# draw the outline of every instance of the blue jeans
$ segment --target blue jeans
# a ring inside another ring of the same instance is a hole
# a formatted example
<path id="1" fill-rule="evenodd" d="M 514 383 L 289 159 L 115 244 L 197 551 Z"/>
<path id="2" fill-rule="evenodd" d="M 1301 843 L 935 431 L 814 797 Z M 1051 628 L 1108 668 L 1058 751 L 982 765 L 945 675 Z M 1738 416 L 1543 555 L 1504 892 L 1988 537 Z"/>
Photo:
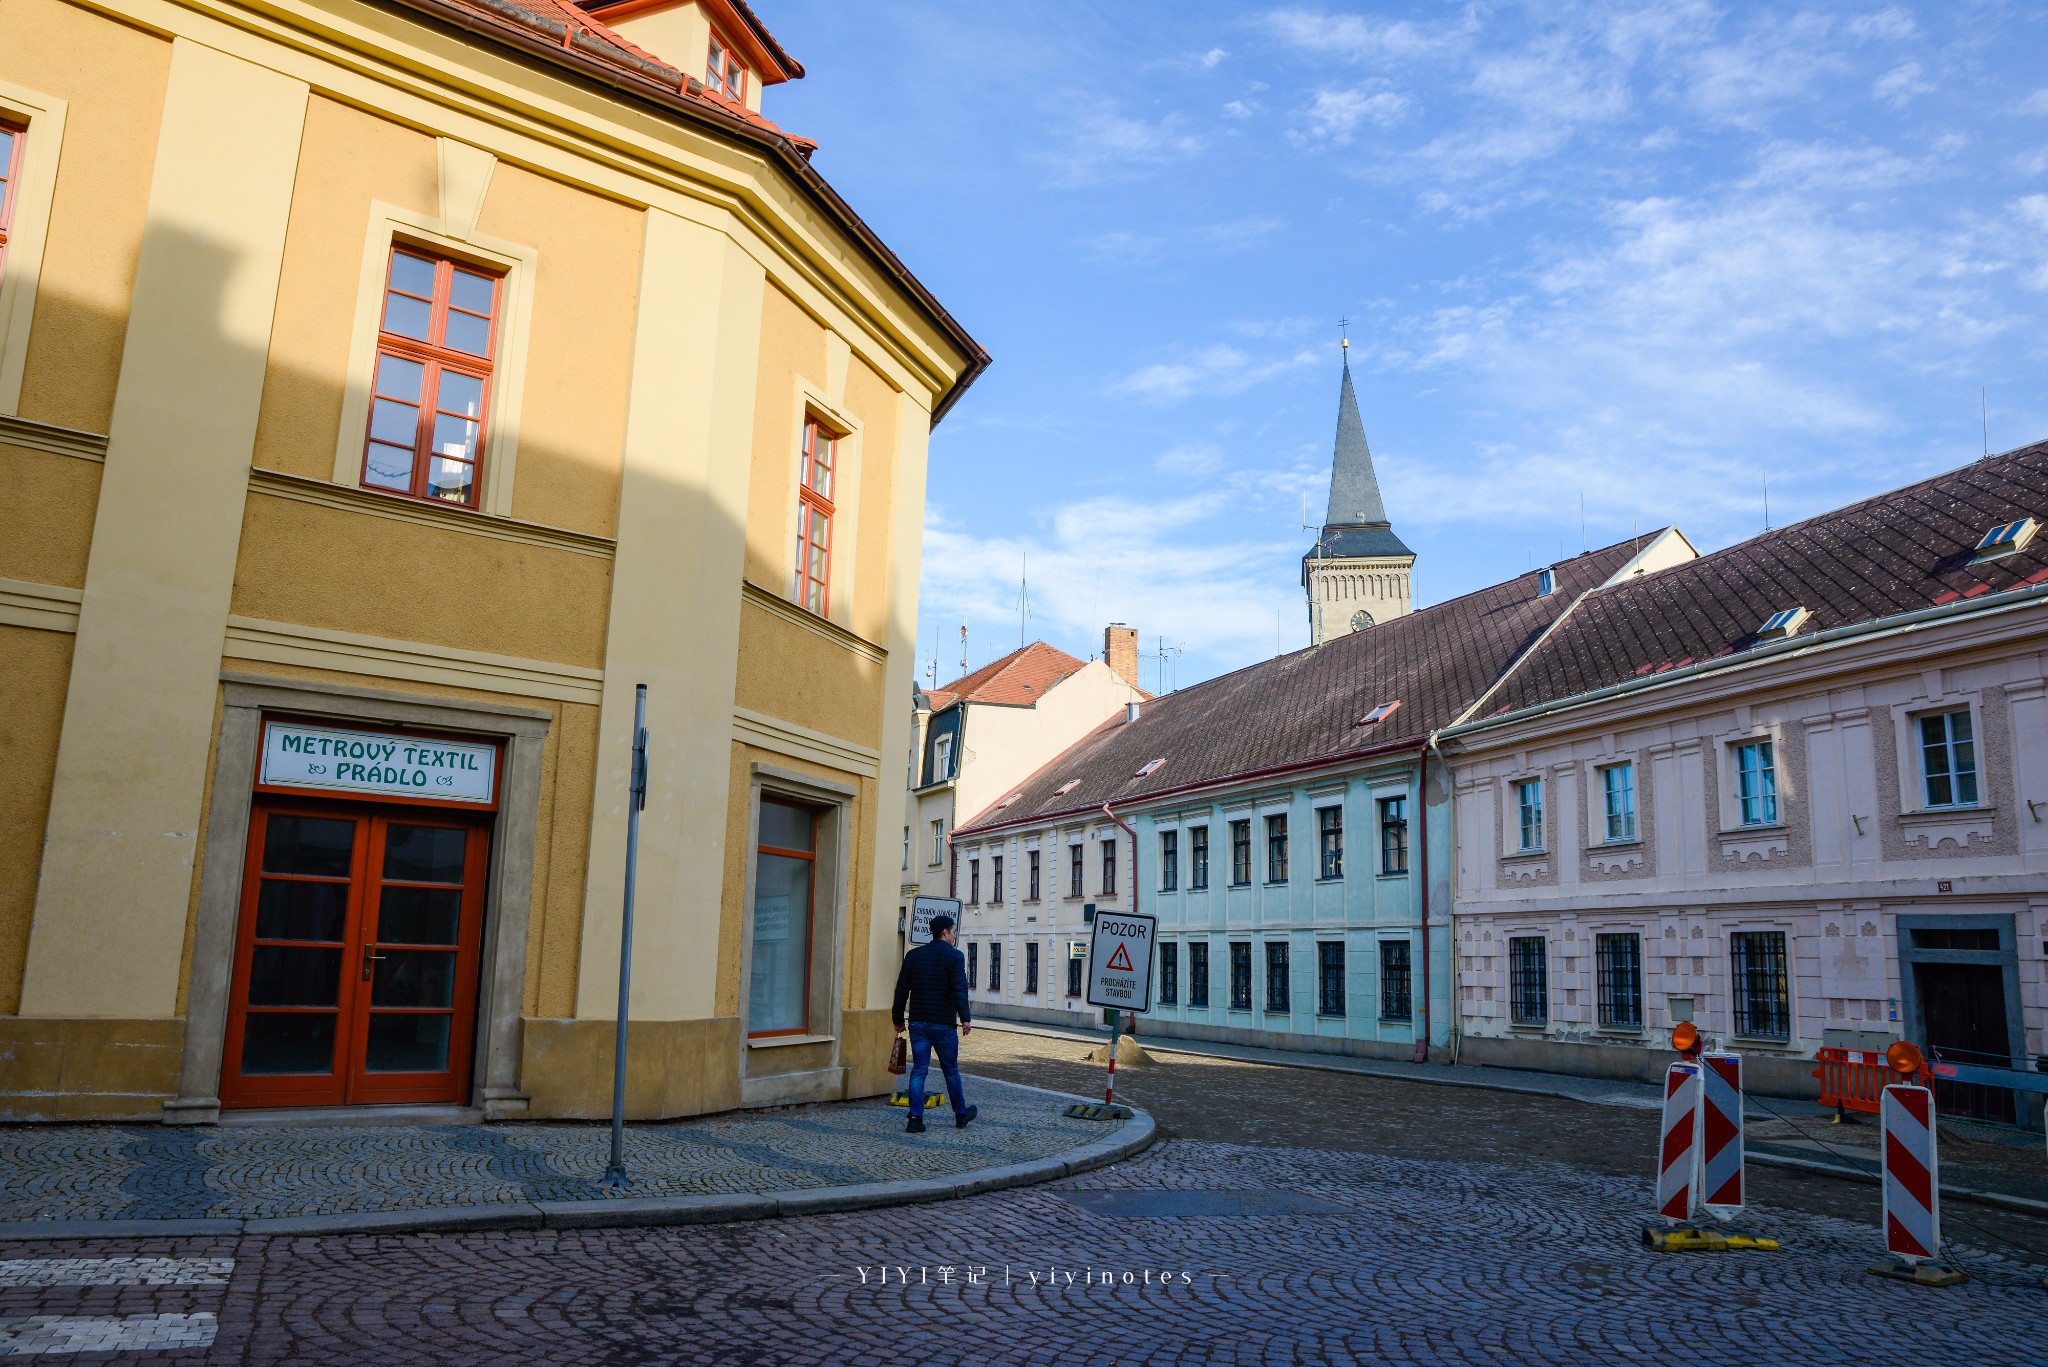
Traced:
<path id="1" fill-rule="evenodd" d="M 954 1027 L 910 1020 L 906 1026 L 912 1054 L 908 1085 L 909 1113 L 914 1117 L 922 1117 L 925 1110 L 926 1081 L 932 1053 L 936 1051 L 946 1084 L 948 1098 L 956 1116 L 962 1113 L 965 1107 L 958 1064 L 958 1033 Z"/>

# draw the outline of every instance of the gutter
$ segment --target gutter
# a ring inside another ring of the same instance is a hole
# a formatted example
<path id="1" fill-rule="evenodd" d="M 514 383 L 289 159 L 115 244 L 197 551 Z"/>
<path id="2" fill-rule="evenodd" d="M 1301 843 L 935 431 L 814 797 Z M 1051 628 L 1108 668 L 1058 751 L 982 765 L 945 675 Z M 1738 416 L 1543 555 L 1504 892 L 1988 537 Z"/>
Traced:
<path id="1" fill-rule="evenodd" d="M 1862 637 L 1871 637 L 1911 630 L 1928 623 L 2003 612 L 2048 600 L 2048 581 L 1930 607 L 1913 610 L 1757 645 L 1742 651 L 1531 706 L 1473 722 L 1458 721 L 1438 734 L 1454 740 L 1638 692 L 1646 692 L 1723 672 L 1732 672 L 1761 662 L 1822 649 Z"/>
<path id="2" fill-rule="evenodd" d="M 630 54 L 618 54 L 625 67 L 578 50 L 570 26 L 531 14 L 503 0 L 476 0 L 501 18 L 495 22 L 445 0 L 386 0 L 395 7 L 411 10 L 540 58 L 638 100 L 714 128 L 729 137 L 768 154 L 869 254 L 870 258 L 931 317 L 966 359 L 968 365 L 932 409 L 934 428 L 990 365 L 989 355 L 808 161 L 787 135 L 766 129 L 689 96 L 689 90 L 702 84 L 678 71 L 679 85 L 671 89 L 665 78 L 666 69 L 649 64 L 637 82 L 628 73 L 641 69 Z"/>

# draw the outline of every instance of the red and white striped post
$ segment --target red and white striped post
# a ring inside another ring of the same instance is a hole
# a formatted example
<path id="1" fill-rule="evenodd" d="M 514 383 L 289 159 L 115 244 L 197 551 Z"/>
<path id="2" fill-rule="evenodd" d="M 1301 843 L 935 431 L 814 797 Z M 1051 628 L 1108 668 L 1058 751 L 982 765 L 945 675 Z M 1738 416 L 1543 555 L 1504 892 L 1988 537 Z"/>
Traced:
<path id="1" fill-rule="evenodd" d="M 1870 1272 L 1927 1285 L 1944 1286 L 1964 1281 L 1964 1274 L 1941 1260 L 1937 1114 L 1932 1091 L 1914 1081 L 1923 1064 L 1918 1048 L 1902 1040 L 1886 1050 L 1888 1061 L 1904 1080 L 1884 1087 L 1880 1098 L 1883 1226 L 1888 1259 L 1871 1265 Z"/>
<path id="2" fill-rule="evenodd" d="M 1719 1221 L 1730 1221 L 1745 1206 L 1745 1183 L 1744 1104 L 1741 1055 L 1711 1052 L 1703 1055 L 1702 1087 L 1701 1200 L 1707 1212 Z"/>
<path id="3" fill-rule="evenodd" d="M 1675 1063 L 1668 1067 L 1660 1133 L 1659 1167 L 1656 1188 L 1657 1214 L 1671 1227 L 1692 1218 L 1698 1190 L 1701 1071 L 1698 1063 Z"/>

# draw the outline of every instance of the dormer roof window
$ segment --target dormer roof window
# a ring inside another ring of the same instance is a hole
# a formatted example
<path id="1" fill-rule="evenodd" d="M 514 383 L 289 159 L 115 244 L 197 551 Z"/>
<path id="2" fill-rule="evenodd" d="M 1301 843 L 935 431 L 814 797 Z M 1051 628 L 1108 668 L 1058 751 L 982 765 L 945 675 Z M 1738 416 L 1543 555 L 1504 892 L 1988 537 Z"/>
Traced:
<path id="1" fill-rule="evenodd" d="M 1080 780 L 1076 779 L 1070 779 L 1058 787 L 1055 791 L 1054 796 L 1062 796 L 1070 792 L 1079 785 Z"/>
<path id="2" fill-rule="evenodd" d="M 1984 560 L 2020 551 L 2029 543 L 2039 528 L 2038 520 L 2030 516 L 1994 527 L 1985 534 L 1975 549 L 1975 559 Z"/>
<path id="3" fill-rule="evenodd" d="M 747 70 L 735 52 L 714 32 L 710 38 L 705 85 L 711 91 L 744 103 L 746 90 Z"/>
<path id="4" fill-rule="evenodd" d="M 1549 568 L 1544 568 L 1537 571 L 1537 584 L 1539 596 L 1547 596 L 1555 592 L 1555 580 L 1553 570 Z"/>
<path id="5" fill-rule="evenodd" d="M 1757 634 L 1758 640 L 1763 641 L 1788 638 L 1799 631 L 1810 615 L 1809 611 L 1801 605 L 1776 612 L 1760 627 Z"/>

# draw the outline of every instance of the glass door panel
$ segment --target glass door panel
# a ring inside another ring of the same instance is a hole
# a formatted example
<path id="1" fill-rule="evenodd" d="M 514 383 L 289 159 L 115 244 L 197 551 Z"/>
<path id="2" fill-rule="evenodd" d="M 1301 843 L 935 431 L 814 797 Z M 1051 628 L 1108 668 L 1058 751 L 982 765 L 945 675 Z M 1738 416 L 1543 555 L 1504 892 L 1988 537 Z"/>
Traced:
<path id="1" fill-rule="evenodd" d="M 366 929 L 360 976 L 368 985 L 359 1074 L 351 1083 L 351 1094 L 362 1099 L 461 1100 L 466 1098 L 469 1041 L 473 1038 L 476 964 L 480 939 L 481 887 L 487 841 L 482 828 L 418 818 L 379 817 L 375 823 L 374 923 Z"/>
<path id="2" fill-rule="evenodd" d="M 221 1082 L 224 1105 L 332 1104 L 341 1100 L 344 1064 L 339 1056 L 349 1004 L 344 968 L 350 936 L 350 912 L 357 888 L 364 821 L 352 816 L 258 809 L 250 834 L 258 852 L 246 886 L 228 1052 Z"/>

